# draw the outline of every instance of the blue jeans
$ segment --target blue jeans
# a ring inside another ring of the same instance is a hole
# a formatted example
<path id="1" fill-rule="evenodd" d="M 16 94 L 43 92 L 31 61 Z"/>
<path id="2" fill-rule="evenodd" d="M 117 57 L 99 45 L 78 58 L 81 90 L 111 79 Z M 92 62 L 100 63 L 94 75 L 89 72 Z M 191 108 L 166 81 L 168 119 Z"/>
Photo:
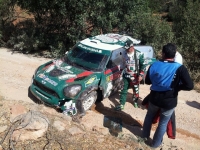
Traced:
<path id="1" fill-rule="evenodd" d="M 169 110 L 158 107 L 149 102 L 147 114 L 146 114 L 144 122 L 143 127 L 142 137 L 145 138 L 149 138 L 152 124 L 154 118 L 157 112 L 160 110 L 160 117 L 159 121 L 158 126 L 155 133 L 153 137 L 153 139 L 151 147 L 156 148 L 160 146 L 162 142 L 164 134 L 165 134 L 167 127 L 168 121 L 169 121 L 172 114 L 174 110 L 174 108 Z"/>

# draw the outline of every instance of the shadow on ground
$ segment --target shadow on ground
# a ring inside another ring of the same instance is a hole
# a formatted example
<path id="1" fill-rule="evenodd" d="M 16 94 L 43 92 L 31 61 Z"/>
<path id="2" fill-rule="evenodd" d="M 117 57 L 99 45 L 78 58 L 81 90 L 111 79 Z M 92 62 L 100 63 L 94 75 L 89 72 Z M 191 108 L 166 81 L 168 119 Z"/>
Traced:
<path id="1" fill-rule="evenodd" d="M 126 113 L 127 112 L 121 111 L 117 111 L 114 109 L 117 104 L 118 106 L 119 102 L 119 93 L 117 93 L 109 97 L 109 100 L 113 102 L 114 105 L 111 105 L 111 107 L 103 106 L 105 105 L 101 102 L 97 102 L 95 108 L 93 108 L 93 111 L 95 111 L 104 115 L 104 117 L 106 116 L 114 118 L 119 119 L 123 122 L 122 123 L 123 128 L 125 128 L 135 135 L 137 136 L 141 136 L 142 128 L 142 123 L 141 123 L 133 118 L 131 115 Z M 130 100 L 128 100 L 126 101 L 133 104 L 134 103 Z M 131 97 L 129 96 L 132 94 L 128 93 L 127 97 Z M 138 102 L 140 105 L 141 101 L 141 100 L 139 100 Z"/>
<path id="2" fill-rule="evenodd" d="M 199 103 L 195 101 L 187 101 L 186 104 L 197 109 L 200 109 L 200 103 Z"/>

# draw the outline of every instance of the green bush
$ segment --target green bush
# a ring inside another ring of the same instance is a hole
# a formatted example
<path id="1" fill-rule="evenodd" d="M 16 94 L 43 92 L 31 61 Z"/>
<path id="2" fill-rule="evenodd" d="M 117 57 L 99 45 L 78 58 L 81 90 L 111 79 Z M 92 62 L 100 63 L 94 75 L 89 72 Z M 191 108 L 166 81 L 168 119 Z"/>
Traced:
<path id="1" fill-rule="evenodd" d="M 69 3 L 72 1 L 66 0 L 62 1 L 58 0 L 50 1 L 40 1 L 40 3 L 33 0 L 28 1 L 22 0 L 18 1 L 18 5 L 25 9 L 30 11 L 34 15 L 35 21 L 35 27 L 39 29 L 40 33 L 43 33 L 44 43 L 48 46 L 50 51 L 55 51 L 54 54 L 59 52 L 59 54 L 65 52 L 62 50 L 58 51 L 60 43 L 62 43 L 63 47 L 66 51 L 76 43 L 76 42 L 85 38 L 89 35 L 91 36 L 99 34 L 113 32 L 113 30 L 120 32 L 132 32 L 135 38 L 139 38 L 152 44 L 157 49 L 166 41 L 172 36 L 170 28 L 164 20 L 160 23 L 160 18 L 156 17 L 152 15 L 145 0 L 130 1 L 130 0 L 122 2 L 114 0 L 105 0 L 99 1 L 95 0 L 85 0 L 73 1 L 73 3 Z"/>
<path id="2" fill-rule="evenodd" d="M 199 61 L 200 55 L 200 41 L 199 43 L 200 35 L 200 28 L 199 24 L 200 20 L 200 11 L 199 6 L 200 8 L 200 1 L 187 0 L 185 1 L 177 1 L 172 9 L 171 8 L 170 15 L 172 16 L 173 20 L 173 30 L 175 34 L 175 36 L 176 42 L 179 47 L 179 51 L 181 51 L 182 56 L 183 54 L 184 63 L 190 71 L 190 73 L 192 77 L 195 82 L 200 82 L 199 77 L 200 79 L 200 73 L 199 75 L 200 69 L 200 59 Z"/>
<path id="3" fill-rule="evenodd" d="M 10 0 L 0 0 L 0 46 L 6 46 L 6 43 L 12 33 L 13 29 L 13 27 L 11 23 L 14 19 L 14 15 L 13 13 L 14 7 L 14 3 Z"/>

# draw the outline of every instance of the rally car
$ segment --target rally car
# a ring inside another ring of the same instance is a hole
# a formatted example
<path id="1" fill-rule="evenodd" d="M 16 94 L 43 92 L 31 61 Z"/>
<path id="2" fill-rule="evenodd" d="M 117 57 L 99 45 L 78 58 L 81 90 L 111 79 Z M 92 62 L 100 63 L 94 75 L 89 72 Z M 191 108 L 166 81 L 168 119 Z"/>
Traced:
<path id="1" fill-rule="evenodd" d="M 145 62 L 146 64 L 150 64 L 155 61 L 153 49 L 151 46 L 139 46 L 140 41 L 132 38 L 132 37 L 124 35 L 109 33 L 111 34 L 107 34 L 99 35 L 85 39 L 77 43 L 71 50 L 67 51 L 64 57 L 50 61 L 38 67 L 35 72 L 32 78 L 32 82 L 30 86 L 30 91 L 36 98 L 45 103 L 52 106 L 59 108 L 66 114 L 75 115 L 78 113 L 83 113 L 89 109 L 94 104 L 96 100 L 102 100 L 114 93 L 118 91 L 122 88 L 123 82 L 121 74 L 123 70 L 121 67 L 122 60 L 123 62 L 122 54 L 125 50 L 124 46 L 126 41 L 129 39 L 132 40 L 135 46 L 135 49 L 140 50 L 144 54 Z"/>

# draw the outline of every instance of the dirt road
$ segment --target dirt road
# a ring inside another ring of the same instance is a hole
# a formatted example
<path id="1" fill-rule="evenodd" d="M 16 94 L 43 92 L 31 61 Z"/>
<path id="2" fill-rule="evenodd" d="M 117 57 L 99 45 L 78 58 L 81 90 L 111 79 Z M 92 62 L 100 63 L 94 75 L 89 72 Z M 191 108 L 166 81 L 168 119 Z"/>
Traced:
<path id="1" fill-rule="evenodd" d="M 28 96 L 28 88 L 31 82 L 31 78 L 36 68 L 41 64 L 48 61 L 48 59 L 42 58 L 37 58 L 32 56 L 28 56 L 23 54 L 13 53 L 7 49 L 3 48 L 0 48 L 0 74 L 1 72 L 0 81 L 0 94 L 4 99 L 11 100 L 21 100 L 30 103 L 34 103 Z M 169 139 L 165 134 L 164 141 L 164 149 L 175 149 L 182 150 L 180 149 L 189 150 L 200 150 L 200 99 L 200 94 L 193 90 L 191 91 L 181 91 L 178 97 L 179 101 L 176 110 L 176 117 L 177 135 L 175 140 Z M 96 126 L 103 129 L 103 120 L 105 115 L 119 117 L 123 120 L 123 133 L 139 135 L 141 134 L 141 126 L 143 122 L 146 112 L 146 110 L 141 108 L 134 108 L 131 101 L 131 91 L 129 91 L 127 102 L 125 106 L 125 110 L 121 112 L 114 112 L 113 107 L 119 103 L 119 94 L 114 95 L 108 99 L 103 100 L 101 103 L 95 105 L 92 110 L 88 111 L 85 117 L 83 118 L 82 123 L 89 128 Z M 141 99 L 145 97 L 149 92 L 149 86 L 145 85 L 140 85 L 140 95 Z M 152 136 L 154 132 L 155 127 L 153 127 L 151 135 Z"/>

